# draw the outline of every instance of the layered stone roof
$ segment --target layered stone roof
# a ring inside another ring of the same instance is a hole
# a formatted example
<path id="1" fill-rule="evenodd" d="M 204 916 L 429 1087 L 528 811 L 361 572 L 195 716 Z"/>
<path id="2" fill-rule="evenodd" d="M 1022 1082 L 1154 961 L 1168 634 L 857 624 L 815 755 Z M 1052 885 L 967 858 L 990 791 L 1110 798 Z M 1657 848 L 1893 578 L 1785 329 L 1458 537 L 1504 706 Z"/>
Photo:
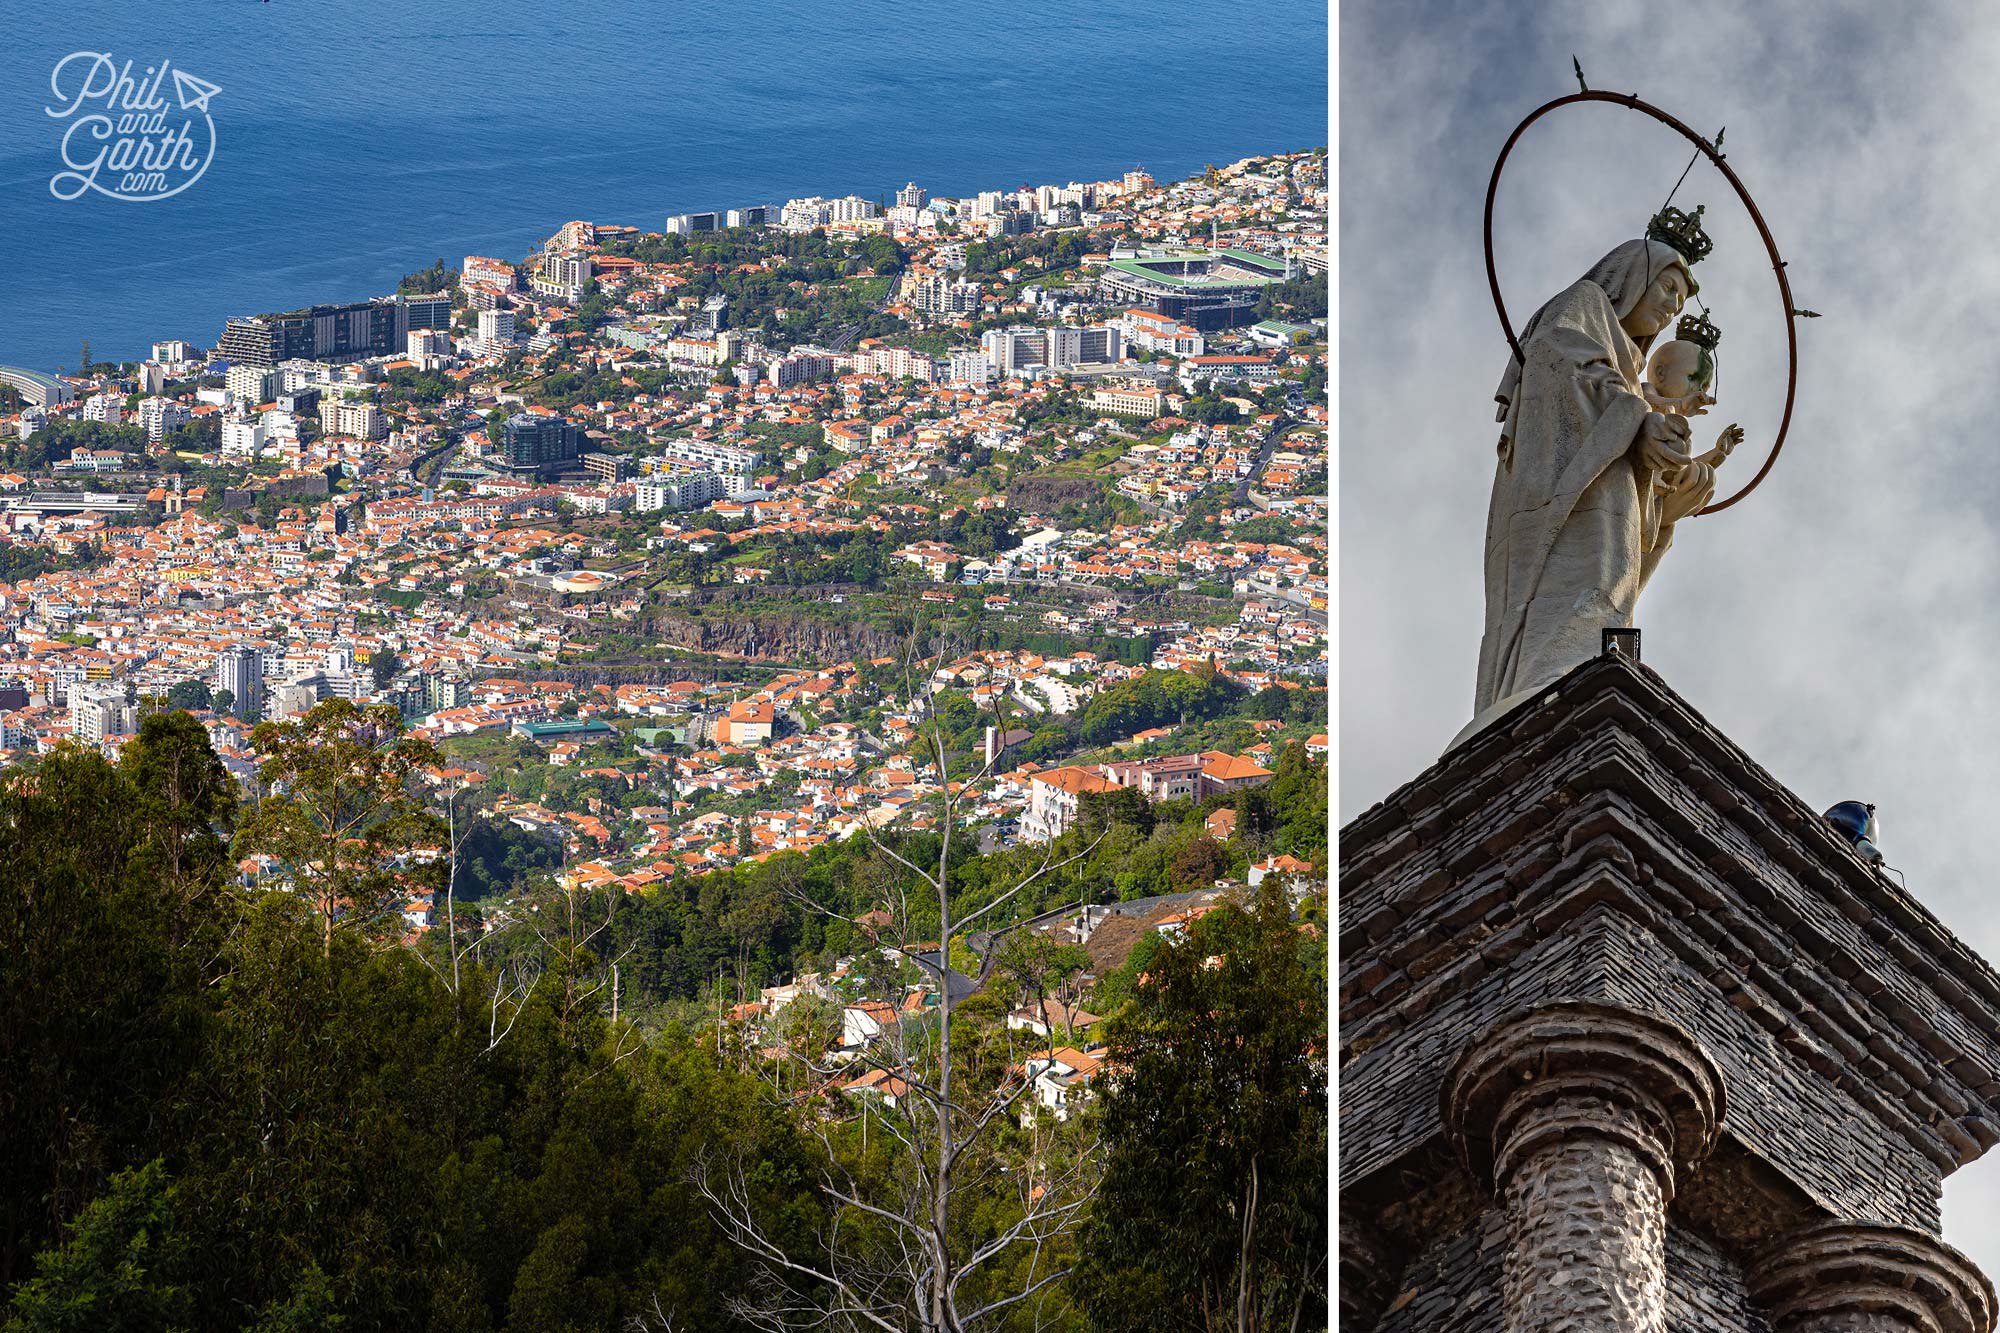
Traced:
<path id="1" fill-rule="evenodd" d="M 1615 654 L 1583 665 L 1357 818 L 1341 832 L 1341 1163 L 1343 1214 L 1370 1230 L 1370 1243 L 1400 1254 L 1469 1243 L 1487 1201 L 1445 1138 L 1444 1079 L 1469 1044 L 1506 1015 L 1559 1000 L 1602 1003 L 1676 1024 L 1716 1061 L 1726 1104 L 1710 1155 L 1677 1189 L 1673 1213 L 1693 1233 L 1670 1244 L 1744 1252 L 1804 1225 L 1856 1217 L 1936 1235 L 1942 1178 L 2000 1141 L 2000 976 L 1650 671 Z"/>

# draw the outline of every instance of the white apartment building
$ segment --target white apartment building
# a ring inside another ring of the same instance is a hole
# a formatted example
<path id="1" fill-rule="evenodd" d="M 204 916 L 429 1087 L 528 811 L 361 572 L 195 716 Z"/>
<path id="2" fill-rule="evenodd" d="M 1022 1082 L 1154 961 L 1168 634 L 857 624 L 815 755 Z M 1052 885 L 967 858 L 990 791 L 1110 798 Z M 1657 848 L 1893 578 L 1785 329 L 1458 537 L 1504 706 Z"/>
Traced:
<path id="1" fill-rule="evenodd" d="M 732 497 L 750 491 L 760 458 L 756 452 L 731 446 L 692 440 L 671 440 L 664 445 L 663 458 L 668 467 L 695 472 L 706 471 L 714 473 L 727 489 L 726 494 Z"/>
<path id="2" fill-rule="evenodd" d="M 406 352 L 408 359 L 415 363 L 419 370 L 428 371 L 435 370 L 453 360 L 453 348 L 448 332 L 441 329 L 413 329 L 407 335 Z"/>
<path id="3" fill-rule="evenodd" d="M 240 455 L 255 459 L 261 457 L 266 447 L 271 441 L 271 437 L 262 422 L 242 419 L 229 419 L 223 423 L 221 435 L 221 450 L 224 455 Z"/>
<path id="4" fill-rule="evenodd" d="M 388 434 L 387 420 L 379 406 L 372 401 L 329 398 L 322 401 L 319 408 L 322 431 L 328 435 L 344 435 L 370 440 L 385 439 Z"/>
<path id="5" fill-rule="evenodd" d="M 501 353 L 513 346 L 515 339 L 515 316 L 512 310 L 497 309 L 478 312 L 477 320 L 478 339 L 482 353 L 487 354 Z"/>
<path id="6" fill-rule="evenodd" d="M 833 206 L 819 195 L 805 198 L 789 200 L 780 212 L 780 226 L 787 231 L 802 232 L 825 226 L 834 221 Z"/>
<path id="7" fill-rule="evenodd" d="M 282 371 L 245 364 L 233 364 L 226 375 L 226 385 L 233 403 L 253 407 L 272 400 L 284 387 L 285 376 Z"/>
<path id="8" fill-rule="evenodd" d="M 167 433 L 185 427 L 192 419 L 191 410 L 184 404 L 166 397 L 151 397 L 141 401 L 138 412 L 139 423 L 145 430 L 149 443 L 159 443 Z"/>
<path id="9" fill-rule="evenodd" d="M 1052 369 L 1065 369 L 1077 365 L 1115 362 L 1122 359 L 1123 352 L 1121 331 L 1115 326 L 1084 327 L 1059 325 L 1044 329 L 1045 361 Z"/>
<path id="10" fill-rule="evenodd" d="M 877 216 L 877 207 L 874 202 L 857 195 L 848 195 L 831 202 L 831 220 L 836 223 L 868 219 Z"/>
<path id="11" fill-rule="evenodd" d="M 726 486 L 714 472 L 699 471 L 658 478 L 638 483 L 634 493 L 634 509 L 639 512 L 694 509 L 726 497 Z"/>
<path id="12" fill-rule="evenodd" d="M 910 300 L 913 307 L 922 312 L 940 315 L 978 313 L 981 288 L 977 282 L 954 281 L 942 273 L 921 278 L 911 285 Z"/>
<path id="13" fill-rule="evenodd" d="M 1023 326 L 989 331 L 982 336 L 981 350 L 1002 377 L 1014 375 L 1029 367 L 1044 366 L 1056 371 L 1079 365 L 1115 362 L 1123 358 L 1123 337 L 1117 326 L 1055 326 L 1046 328 Z"/>
<path id="14" fill-rule="evenodd" d="M 76 739 L 92 744 L 101 744 L 107 737 L 130 734 L 137 728 L 137 708 L 126 700 L 125 686 L 121 683 L 99 682 L 76 682 L 67 687 L 66 700 L 71 716 L 72 734 Z"/>
<path id="15" fill-rule="evenodd" d="M 1006 378 L 1031 365 L 1042 365 L 1045 360 L 1045 340 L 1039 327 L 1018 326 L 1013 328 L 990 330 L 981 336 L 981 351 L 1001 378 Z"/>
<path id="16" fill-rule="evenodd" d="M 1202 356 L 1206 350 L 1205 338 L 1200 332 L 1170 317 L 1139 309 L 1127 310 L 1115 322 L 1133 347 L 1154 353 L 1179 357 Z"/>
<path id="17" fill-rule="evenodd" d="M 1094 389 L 1091 398 L 1091 406 L 1095 410 L 1116 415 L 1139 417 L 1150 419 L 1162 415 L 1166 397 L 1158 388 L 1115 387 Z"/>
<path id="18" fill-rule="evenodd" d="M 936 379 L 936 361 L 927 354 L 900 347 L 885 347 L 858 354 L 856 370 L 897 379 L 912 378 L 927 382 Z"/>
<path id="19" fill-rule="evenodd" d="M 1021 825 L 1021 836 L 1024 841 L 1037 843 L 1052 841 L 1068 829 L 1075 820 L 1082 794 L 1115 790 L 1117 785 L 1102 775 L 1082 767 L 1070 766 L 1033 774 L 1029 782 L 1030 800 Z"/>
<path id="20" fill-rule="evenodd" d="M 583 292 L 593 275 L 592 261 L 588 255 L 555 252 L 544 254 L 531 285 L 536 294 L 548 300 L 574 304 L 581 300 Z"/>
<path id="21" fill-rule="evenodd" d="M 948 375 L 950 382 L 957 384 L 991 384 L 996 378 L 995 368 L 991 360 L 982 353 L 960 352 L 950 358 Z"/>
<path id="22" fill-rule="evenodd" d="M 111 393 L 99 393 L 85 400 L 81 414 L 83 420 L 111 425 L 122 424 L 124 412 L 124 400 L 122 396 Z"/>
<path id="23" fill-rule="evenodd" d="M 781 389 L 796 383 L 805 383 L 824 378 L 834 373 L 836 364 L 833 354 L 816 348 L 798 347 L 783 357 L 767 363 L 765 368 L 773 386 Z"/>

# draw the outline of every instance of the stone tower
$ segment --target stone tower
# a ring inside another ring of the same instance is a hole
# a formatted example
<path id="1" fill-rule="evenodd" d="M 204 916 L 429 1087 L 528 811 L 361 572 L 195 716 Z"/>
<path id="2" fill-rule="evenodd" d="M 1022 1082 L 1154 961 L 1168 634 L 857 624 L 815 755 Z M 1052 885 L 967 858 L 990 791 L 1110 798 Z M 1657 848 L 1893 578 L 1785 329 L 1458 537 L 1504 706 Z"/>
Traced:
<path id="1" fill-rule="evenodd" d="M 1989 1333 L 1996 1315 L 1992 1284 L 1939 1237 L 1942 1178 L 2000 1141 L 2000 976 L 1645 667 L 1613 652 L 1578 667 L 1345 827 L 1340 840 L 1340 1310 L 1347 1330 L 1538 1333 Z"/>

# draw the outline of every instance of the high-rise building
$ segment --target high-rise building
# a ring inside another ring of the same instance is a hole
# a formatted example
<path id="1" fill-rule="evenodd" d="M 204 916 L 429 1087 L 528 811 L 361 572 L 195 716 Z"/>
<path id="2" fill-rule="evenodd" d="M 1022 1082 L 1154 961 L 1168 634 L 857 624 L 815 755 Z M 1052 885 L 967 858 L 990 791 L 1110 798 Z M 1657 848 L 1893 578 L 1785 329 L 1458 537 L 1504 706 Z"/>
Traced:
<path id="1" fill-rule="evenodd" d="M 260 422 L 244 419 L 230 419 L 223 423 L 221 434 L 221 452 L 226 455 L 246 455 L 254 460 L 261 456 L 268 441 L 267 431 Z"/>
<path id="2" fill-rule="evenodd" d="M 928 191 L 911 182 L 897 192 L 896 202 L 899 207 L 921 209 L 925 207 L 929 199 Z"/>
<path id="3" fill-rule="evenodd" d="M 948 375 L 952 383 L 989 385 L 996 378 L 992 361 L 982 353 L 960 352 L 950 358 Z"/>
<path id="4" fill-rule="evenodd" d="M 562 464 L 575 460 L 583 452 L 584 430 L 555 414 L 523 412 L 512 417 L 505 423 L 501 445 L 500 467 L 513 472 L 540 473 L 558 470 Z"/>
<path id="5" fill-rule="evenodd" d="M 138 422 L 145 430 L 149 443 L 159 443 L 167 433 L 188 425 L 192 417 L 190 409 L 178 401 L 163 397 L 154 397 L 141 400 L 138 411 Z"/>
<path id="6" fill-rule="evenodd" d="M 1003 208 L 984 218 L 984 231 L 988 238 L 1024 234 L 1032 229 L 1032 215 L 1015 209 Z"/>
<path id="7" fill-rule="evenodd" d="M 825 226 L 833 220 L 833 210 L 829 202 L 818 196 L 789 200 L 781 209 L 780 220 L 781 226 L 788 231 L 808 231 Z"/>
<path id="8" fill-rule="evenodd" d="M 477 317 L 478 336 L 482 352 L 488 354 L 501 352 L 512 347 L 515 340 L 515 316 L 512 310 L 497 309 L 480 311 Z"/>
<path id="9" fill-rule="evenodd" d="M 832 353 L 819 349 L 801 346 L 767 364 L 765 368 L 773 386 L 782 389 L 794 384 L 812 382 L 830 375 L 835 371 L 835 361 Z"/>
<path id="10" fill-rule="evenodd" d="M 385 297 L 363 302 L 317 306 L 294 312 L 229 319 L 218 352 L 231 363 L 271 368 L 286 360 L 347 361 L 398 354 L 412 328 L 449 329 L 452 303 L 448 294 Z"/>
<path id="11" fill-rule="evenodd" d="M 409 332 L 406 347 L 406 355 L 419 371 L 434 371 L 454 363 L 454 351 L 448 330 L 420 329 Z"/>
<path id="12" fill-rule="evenodd" d="M 463 281 L 497 287 L 506 291 L 512 290 L 516 284 L 516 274 L 512 264 L 504 260 L 488 257 L 467 255 L 463 261 Z"/>
<path id="13" fill-rule="evenodd" d="M 231 710 L 237 717 L 247 720 L 256 720 L 261 716 L 263 700 L 263 656 L 257 649 L 244 645 L 239 645 L 224 651 L 217 659 L 215 688 L 230 691 L 232 697 Z"/>
<path id="14" fill-rule="evenodd" d="M 831 221 L 836 222 L 853 221 L 875 217 L 877 213 L 877 207 L 874 202 L 857 195 L 849 195 L 831 202 Z"/>
<path id="15" fill-rule="evenodd" d="M 910 303 L 917 311 L 939 315 L 975 313 L 979 310 L 980 286 L 977 282 L 955 281 L 943 273 L 924 276 L 911 285 Z"/>
<path id="16" fill-rule="evenodd" d="M 349 436 L 366 440 L 379 440 L 388 437 L 387 417 L 376 403 L 365 399 L 327 398 L 320 403 L 319 410 L 322 431 L 328 435 Z"/>
<path id="17" fill-rule="evenodd" d="M 66 687 L 66 702 L 71 716 L 72 734 L 75 739 L 92 744 L 101 744 L 107 737 L 130 734 L 137 727 L 137 708 L 127 700 L 125 687 L 122 683 L 78 681 Z"/>
<path id="18" fill-rule="evenodd" d="M 1000 377 L 1006 378 L 1029 366 L 1047 364 L 1046 341 L 1042 328 L 1028 326 L 1017 326 L 1005 329 L 991 330 L 982 335 L 981 350 Z"/>
<path id="19" fill-rule="evenodd" d="M 461 707 L 471 702 L 471 684 L 463 678 L 436 672 L 425 672 L 422 676 L 425 705 L 428 711 L 434 712 L 443 709 Z"/>
<path id="20" fill-rule="evenodd" d="M 275 720 L 298 716 L 309 712 L 326 694 L 328 679 L 323 672 L 315 672 L 278 684 L 271 692 L 270 716 Z"/>
<path id="21" fill-rule="evenodd" d="M 692 509 L 725 497 L 727 488 L 715 473 L 707 470 L 661 477 L 639 483 L 634 492 L 634 509 L 639 512 Z"/>
<path id="22" fill-rule="evenodd" d="M 152 344 L 150 359 L 156 362 L 181 363 L 198 359 L 199 351 L 187 342 L 179 340 L 167 340 Z"/>
<path id="23" fill-rule="evenodd" d="M 666 221 L 666 234 L 685 235 L 718 230 L 723 224 L 722 215 L 716 212 L 703 212 L 669 216 Z"/>
<path id="24" fill-rule="evenodd" d="M 283 385 L 283 373 L 275 369 L 245 363 L 232 365 L 226 375 L 226 385 L 234 402 L 251 408 L 273 400 Z"/>
<path id="25" fill-rule="evenodd" d="M 725 217 L 726 226 L 733 228 L 770 225 L 778 217 L 779 211 L 778 207 L 769 205 L 727 210 Z"/>
<path id="26" fill-rule="evenodd" d="M 534 293 L 548 300 L 574 304 L 582 299 L 583 292 L 593 276 L 593 262 L 588 254 L 552 252 L 544 254 L 531 284 Z"/>
<path id="27" fill-rule="evenodd" d="M 113 425 L 121 424 L 123 420 L 124 399 L 121 395 L 110 393 L 99 393 L 85 400 L 82 409 L 82 420 Z"/>
<path id="28" fill-rule="evenodd" d="M 1045 362 L 1053 369 L 1066 369 L 1074 365 L 1114 362 L 1122 358 L 1121 331 L 1115 326 L 1082 327 L 1059 325 L 1044 329 Z"/>

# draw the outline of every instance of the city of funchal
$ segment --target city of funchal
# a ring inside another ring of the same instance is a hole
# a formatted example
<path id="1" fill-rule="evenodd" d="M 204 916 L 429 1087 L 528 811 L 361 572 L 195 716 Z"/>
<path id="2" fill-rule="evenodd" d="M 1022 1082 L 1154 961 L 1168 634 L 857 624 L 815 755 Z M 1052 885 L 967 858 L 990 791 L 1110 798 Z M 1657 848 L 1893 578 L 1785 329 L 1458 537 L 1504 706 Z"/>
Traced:
<path id="1" fill-rule="evenodd" d="M 1334 1305 L 1328 1242 L 1328 151 L 1321 147 L 1264 151 L 1169 180 L 1145 172 L 941 198 L 923 186 L 639 219 L 560 222 L 503 255 L 414 256 L 396 289 L 358 300 L 302 289 L 287 309 L 158 333 L 143 359 L 98 357 L 80 327 L 74 365 L 0 370 L 0 1330 L 1327 1329 Z"/>

